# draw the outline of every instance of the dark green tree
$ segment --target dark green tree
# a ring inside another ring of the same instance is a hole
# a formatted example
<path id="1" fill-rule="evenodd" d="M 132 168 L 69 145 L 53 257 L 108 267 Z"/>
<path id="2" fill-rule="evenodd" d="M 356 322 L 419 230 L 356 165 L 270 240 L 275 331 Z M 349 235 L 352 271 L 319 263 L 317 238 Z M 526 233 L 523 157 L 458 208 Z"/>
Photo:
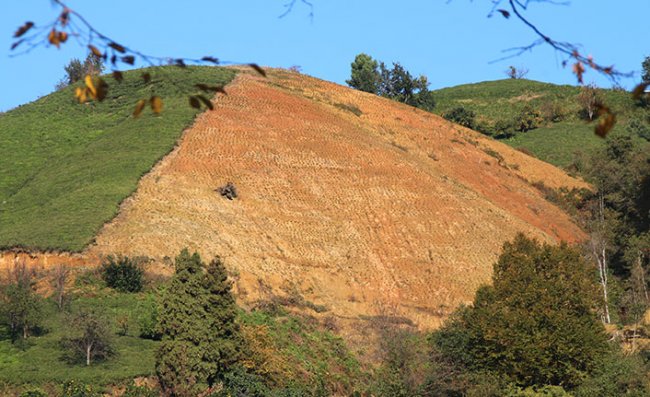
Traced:
<path id="1" fill-rule="evenodd" d="M 185 248 L 176 259 L 176 272 L 162 299 L 161 308 L 158 318 L 162 342 L 157 353 L 156 370 L 161 385 L 167 394 L 175 396 L 193 396 L 206 387 L 213 385 L 222 379 L 228 368 L 239 360 L 241 344 L 239 329 L 235 321 L 236 313 L 236 306 L 230 291 L 231 287 L 221 260 L 216 259 L 205 269 L 198 252 L 191 255 Z"/>
<path id="2" fill-rule="evenodd" d="M 476 125 L 475 121 L 476 115 L 474 111 L 465 108 L 461 106 L 452 109 L 443 115 L 444 118 L 455 123 L 474 130 Z"/>
<path id="3" fill-rule="evenodd" d="M 563 244 L 559 246 L 542 245 L 519 234 L 513 241 L 504 245 L 503 252 L 494 267 L 493 285 L 480 288 L 477 292 L 472 307 L 462 308 L 432 339 L 435 349 L 443 352 L 446 358 L 474 371 L 491 372 L 520 386 L 533 386 L 556 385 L 570 389 L 580 384 L 583 379 L 595 370 L 608 351 L 606 335 L 594 312 L 597 291 L 592 272 L 577 250 Z"/>
<path id="4" fill-rule="evenodd" d="M 33 288 L 34 286 L 33 273 L 24 263 L 16 263 L 10 272 L 8 283 L 3 286 L 0 296 L 2 306 L 0 309 L 4 322 L 8 325 L 12 341 L 15 342 L 20 339 L 24 340 L 28 338 L 33 330 L 37 329 L 42 319 L 42 300 L 36 293 Z"/>
<path id="5" fill-rule="evenodd" d="M 647 56 L 642 63 L 642 78 L 643 82 L 648 83 L 650 83 L 650 56 Z"/>
<path id="6" fill-rule="evenodd" d="M 114 257 L 110 254 L 102 264 L 100 269 L 102 278 L 106 283 L 108 287 L 115 289 L 121 292 L 138 292 L 142 290 L 143 284 L 143 278 L 144 272 L 142 268 L 136 261 L 124 256 Z"/>
<path id="7" fill-rule="evenodd" d="M 351 65 L 351 78 L 345 82 L 352 87 L 359 90 L 371 93 L 377 93 L 380 80 L 380 76 L 378 70 L 378 63 L 370 56 L 364 53 L 362 53 L 357 55 Z"/>

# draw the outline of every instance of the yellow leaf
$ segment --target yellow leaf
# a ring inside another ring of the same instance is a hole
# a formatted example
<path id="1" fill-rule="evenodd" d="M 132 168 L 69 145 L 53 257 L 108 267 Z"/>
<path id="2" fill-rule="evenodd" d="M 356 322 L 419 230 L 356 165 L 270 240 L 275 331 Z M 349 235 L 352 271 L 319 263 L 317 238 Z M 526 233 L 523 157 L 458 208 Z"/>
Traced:
<path id="1" fill-rule="evenodd" d="M 93 82 L 92 76 L 88 74 L 87 74 L 84 79 L 85 84 L 89 91 L 90 96 L 93 98 L 97 98 L 97 90 Z"/>
<path id="2" fill-rule="evenodd" d="M 142 112 L 146 104 L 146 100 L 142 99 L 138 101 L 136 105 L 133 113 L 133 117 L 137 118 Z"/>
<path id="3" fill-rule="evenodd" d="M 637 85 L 632 92 L 632 98 L 636 100 L 640 99 L 643 94 L 648 86 L 650 86 L 650 82 L 648 82 Z"/>
<path id="4" fill-rule="evenodd" d="M 153 112 L 157 114 L 159 114 L 162 110 L 163 103 L 161 98 L 157 96 L 152 96 L 150 99 L 150 104 Z"/>
<path id="5" fill-rule="evenodd" d="M 600 117 L 598 123 L 595 128 L 595 134 L 604 139 L 614 126 L 616 122 L 616 117 L 612 112 L 608 111 Z"/>
<path id="6" fill-rule="evenodd" d="M 88 47 L 91 51 L 97 58 L 101 58 L 103 55 L 100 50 L 96 48 L 96 47 L 92 45 L 88 45 Z"/>
<path id="7" fill-rule="evenodd" d="M 55 45 L 58 49 L 60 46 L 60 41 L 58 33 L 55 29 L 52 29 L 49 34 L 48 36 L 48 40 L 50 44 Z"/>
<path id="8" fill-rule="evenodd" d="M 77 99 L 79 103 L 84 103 L 86 100 L 86 90 L 85 88 L 77 87 L 75 90 L 75 96 Z"/>

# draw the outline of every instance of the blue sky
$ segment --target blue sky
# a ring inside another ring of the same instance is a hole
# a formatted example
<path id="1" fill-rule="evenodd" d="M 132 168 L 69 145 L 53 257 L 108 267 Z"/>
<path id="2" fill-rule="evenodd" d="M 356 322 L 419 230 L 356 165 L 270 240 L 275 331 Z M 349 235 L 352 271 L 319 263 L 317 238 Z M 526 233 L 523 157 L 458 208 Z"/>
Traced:
<path id="1" fill-rule="evenodd" d="M 68 5 L 86 17 L 97 29 L 119 42 L 152 55 L 180 57 L 197 57 L 212 55 L 226 61 L 249 62 L 278 67 L 301 66 L 304 73 L 342 84 L 349 75 L 351 62 L 357 53 L 364 52 L 387 63 L 399 62 L 415 75 L 428 75 L 432 89 L 467 83 L 505 78 L 503 71 L 511 64 L 529 69 L 528 78 L 562 84 L 576 84 L 570 70 L 562 67 L 563 56 L 543 46 L 516 58 L 494 63 L 490 62 L 503 56 L 503 49 L 530 44 L 535 38 L 534 34 L 517 20 L 488 15 L 491 7 L 489 0 L 406 0 L 400 1 L 364 0 L 313 0 L 313 18 L 309 17 L 310 9 L 299 2 L 289 15 L 280 19 L 286 0 L 127 0 L 67 0 Z M 552 37 L 582 45 L 584 52 L 604 64 L 614 64 L 618 70 L 639 72 L 642 59 L 650 53 L 650 0 L 574 0 L 567 6 L 533 3 L 526 15 Z M 62 48 L 39 48 L 25 55 L 10 57 L 11 37 L 18 26 L 29 19 L 38 25 L 48 23 L 58 15 L 50 0 L 7 1 L 0 16 L 0 112 L 48 94 L 64 74 L 63 67 L 72 57 L 85 58 L 86 49 L 69 40 Z M 589 71 L 584 80 L 607 87 L 610 83 Z M 637 73 L 636 79 L 622 81 L 630 89 L 639 78 Z"/>

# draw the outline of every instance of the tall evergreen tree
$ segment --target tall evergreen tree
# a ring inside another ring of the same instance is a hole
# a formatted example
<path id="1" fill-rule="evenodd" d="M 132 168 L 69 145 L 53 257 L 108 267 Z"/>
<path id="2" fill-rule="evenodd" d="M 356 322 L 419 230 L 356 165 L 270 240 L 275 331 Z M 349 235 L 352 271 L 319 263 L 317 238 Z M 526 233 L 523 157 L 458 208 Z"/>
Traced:
<path id="1" fill-rule="evenodd" d="M 380 76 L 378 70 L 377 71 L 378 63 L 371 56 L 361 53 L 356 56 L 354 61 L 351 65 L 351 79 L 346 81 L 348 85 L 359 90 L 371 93 L 377 93 L 380 80 Z"/>
<path id="2" fill-rule="evenodd" d="M 175 260 L 176 273 L 163 296 L 159 316 L 159 325 L 162 341 L 157 354 L 156 370 L 161 386 L 169 396 L 194 396 L 202 389 L 221 380 L 228 367 L 239 359 L 240 343 L 239 329 L 235 321 L 236 313 L 236 305 L 230 293 L 231 286 L 222 263 L 217 259 L 212 262 L 206 272 L 198 252 L 191 255 L 185 248 Z"/>

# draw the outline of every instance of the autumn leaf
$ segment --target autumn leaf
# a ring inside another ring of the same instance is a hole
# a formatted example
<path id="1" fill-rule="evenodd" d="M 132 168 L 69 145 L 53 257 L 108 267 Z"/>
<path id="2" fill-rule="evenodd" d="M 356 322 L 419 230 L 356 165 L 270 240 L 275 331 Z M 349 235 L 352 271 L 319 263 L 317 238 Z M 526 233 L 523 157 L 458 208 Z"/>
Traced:
<path id="1" fill-rule="evenodd" d="M 25 22 L 22 26 L 21 26 L 17 29 L 13 36 L 15 38 L 21 37 L 23 35 L 28 31 L 34 26 L 34 23 L 30 21 Z"/>
<path id="2" fill-rule="evenodd" d="M 194 96 L 190 96 L 189 99 L 189 103 L 191 107 L 198 109 L 200 109 L 200 102 L 198 98 Z"/>
<path id="3" fill-rule="evenodd" d="M 100 50 L 96 48 L 96 47 L 92 45 L 88 45 L 88 47 L 93 54 L 94 55 L 98 58 L 102 58 L 103 56 L 103 55 Z"/>
<path id="4" fill-rule="evenodd" d="M 214 110 L 214 106 L 213 105 L 209 99 L 202 95 L 197 95 L 196 97 L 202 102 L 206 105 L 206 107 L 210 109 L 210 110 Z"/>
<path id="5" fill-rule="evenodd" d="M 503 17 L 507 19 L 510 17 L 510 13 L 506 10 L 502 9 L 498 9 L 497 11 L 502 14 Z"/>
<path id="6" fill-rule="evenodd" d="M 152 96 L 150 99 L 150 104 L 153 112 L 157 114 L 160 114 L 162 110 L 163 103 L 161 98 L 157 96 Z"/>
<path id="7" fill-rule="evenodd" d="M 223 86 L 211 86 L 201 83 L 197 84 L 194 86 L 206 92 L 217 92 L 222 93 L 227 95 L 227 93 L 224 88 Z"/>
<path id="8" fill-rule="evenodd" d="M 24 40 L 25 39 L 21 39 L 12 44 L 11 49 L 12 50 L 13 50 L 21 44 Z"/>
<path id="9" fill-rule="evenodd" d="M 69 16 L 70 10 L 67 8 L 66 7 L 60 15 L 59 20 L 62 27 L 64 27 L 68 24 L 69 20 Z"/>
<path id="10" fill-rule="evenodd" d="M 55 29 L 52 29 L 49 34 L 48 36 L 48 40 L 50 44 L 54 45 L 58 48 L 60 48 L 60 41 L 58 33 Z"/>
<path id="11" fill-rule="evenodd" d="M 202 61 L 210 62 L 215 64 L 219 64 L 219 60 L 216 58 L 210 56 L 206 56 L 202 58 Z"/>
<path id="12" fill-rule="evenodd" d="M 124 53 L 126 52 L 125 48 L 121 45 L 114 42 L 107 44 L 116 51 L 120 53 Z"/>
<path id="13" fill-rule="evenodd" d="M 132 65 L 133 65 L 135 61 L 135 57 L 131 55 L 129 55 L 121 57 L 122 62 Z"/>
<path id="14" fill-rule="evenodd" d="M 585 73 L 585 69 L 582 63 L 583 62 L 576 62 L 573 66 L 573 73 L 576 74 L 577 80 L 578 78 L 579 83 L 583 84 L 583 74 Z"/>
<path id="15" fill-rule="evenodd" d="M 255 70 L 256 72 L 265 77 L 266 77 L 266 72 L 258 65 L 254 63 L 250 63 L 248 66 Z"/>
<path id="16" fill-rule="evenodd" d="M 174 62 L 175 65 L 182 68 L 185 68 L 186 66 L 186 65 L 182 58 L 181 60 L 179 57 L 179 59 L 175 59 Z"/>
<path id="17" fill-rule="evenodd" d="M 146 104 L 146 102 L 144 99 L 140 99 L 136 104 L 133 114 L 134 119 L 135 118 L 139 117 L 143 110 Z"/>
<path id="18" fill-rule="evenodd" d="M 65 43 L 67 41 L 68 35 L 66 32 L 62 31 L 61 31 L 59 32 L 58 33 L 58 38 L 61 43 Z"/>
<path id="19" fill-rule="evenodd" d="M 120 71 L 115 70 L 112 74 L 114 79 L 119 82 L 122 82 L 123 80 L 123 73 Z"/>
<path id="20" fill-rule="evenodd" d="M 80 104 L 86 102 L 87 98 L 87 89 L 85 88 L 77 87 L 75 90 L 75 96 Z"/>
<path id="21" fill-rule="evenodd" d="M 150 82 L 151 81 L 151 77 L 150 73 L 146 72 L 142 74 L 142 77 L 145 83 L 145 84 Z"/>
<path id="22" fill-rule="evenodd" d="M 632 98 L 636 100 L 640 99 L 641 97 L 644 93 L 647 87 L 650 86 L 650 82 L 646 82 L 638 85 L 633 89 L 632 94 Z"/>
<path id="23" fill-rule="evenodd" d="M 595 130 L 596 135 L 604 139 L 614 126 L 616 122 L 616 116 L 612 113 L 607 113 L 599 118 L 598 124 L 596 125 Z"/>
<path id="24" fill-rule="evenodd" d="M 90 95 L 93 99 L 97 97 L 97 89 L 95 86 L 91 75 L 87 74 L 84 79 L 84 82 L 89 91 Z"/>

